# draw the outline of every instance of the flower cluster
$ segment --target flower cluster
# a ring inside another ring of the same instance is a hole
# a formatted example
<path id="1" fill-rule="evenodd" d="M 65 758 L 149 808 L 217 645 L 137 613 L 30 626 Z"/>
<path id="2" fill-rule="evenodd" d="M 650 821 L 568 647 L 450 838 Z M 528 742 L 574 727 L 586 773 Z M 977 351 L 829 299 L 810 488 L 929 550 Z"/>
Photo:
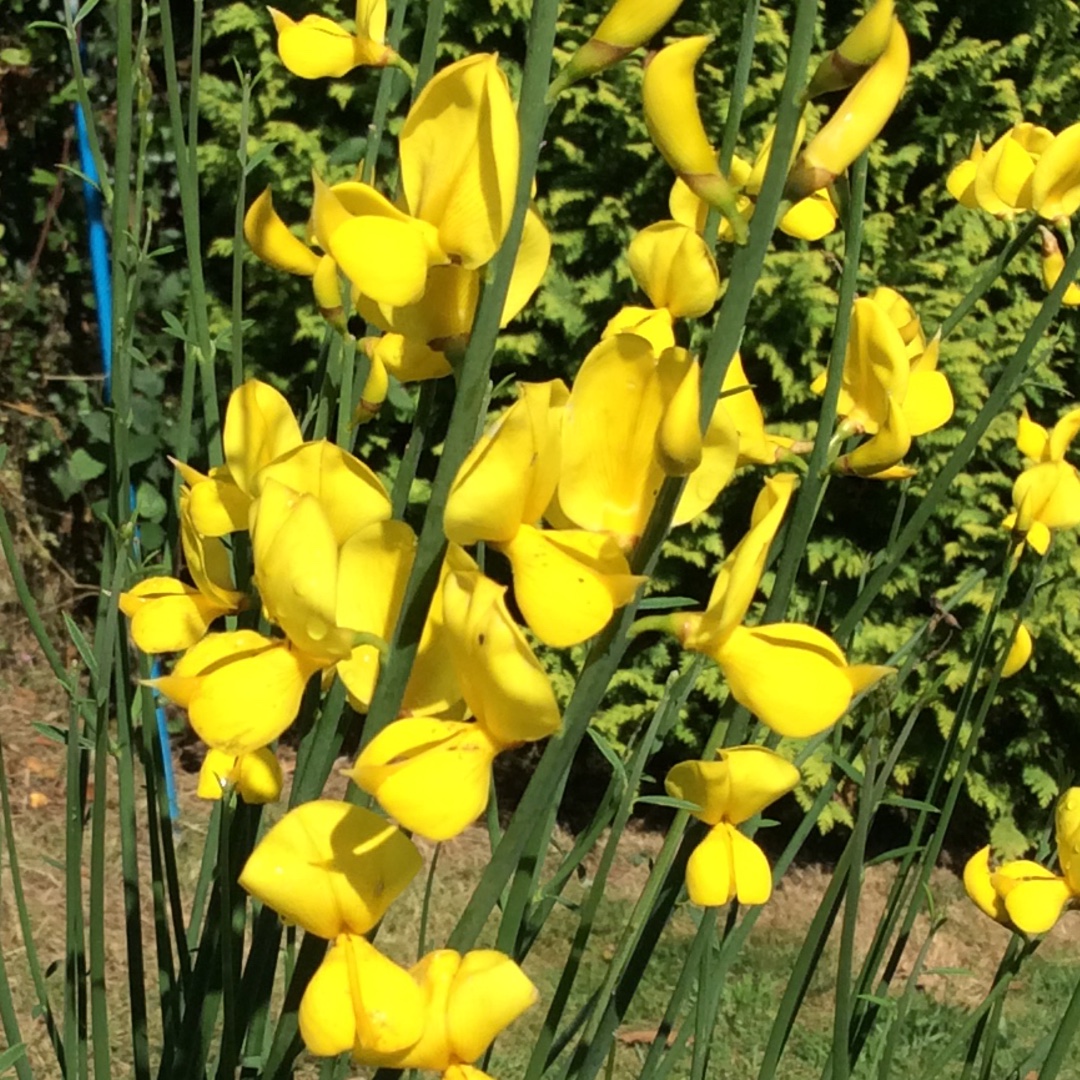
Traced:
<path id="1" fill-rule="evenodd" d="M 808 739 L 839 721 L 855 698 L 892 669 L 852 662 L 825 631 L 799 622 L 753 624 L 753 602 L 798 481 L 784 463 L 807 446 L 770 433 L 739 354 L 729 364 L 718 403 L 703 409 L 700 368 L 681 320 L 706 316 L 722 292 L 722 269 L 704 235 L 710 212 L 720 210 L 719 238 L 743 243 L 761 193 L 775 138 L 770 131 L 751 162 L 737 157 L 723 173 L 697 107 L 693 70 L 709 39 L 676 40 L 647 61 L 642 106 L 653 142 L 676 174 L 667 218 L 639 230 L 629 246 L 629 268 L 646 301 L 615 314 L 570 381 L 519 382 L 516 401 L 492 420 L 459 468 L 442 511 L 447 547 L 398 714 L 365 745 L 347 775 L 396 822 L 346 803 L 321 799 L 292 808 L 261 840 L 242 871 L 241 885 L 284 918 L 332 944 L 300 1004 L 300 1030 L 310 1051 L 376 1066 L 436 1070 L 449 1080 L 482 1080 L 475 1065 L 498 1032 L 533 1002 L 537 992 L 515 963 L 497 952 L 436 950 L 407 970 L 381 954 L 366 937 L 418 870 L 420 857 L 402 828 L 437 842 L 457 836 L 485 810 L 497 754 L 560 732 L 560 705 L 526 630 L 551 649 L 575 646 L 597 635 L 646 583 L 636 556 L 663 487 L 680 486 L 672 526 L 687 524 L 709 509 L 739 467 L 768 467 L 746 534 L 721 563 L 705 610 L 640 620 L 717 663 L 733 697 L 779 736 Z M 253 379 L 232 392 L 223 427 L 224 464 L 205 473 L 179 462 L 183 559 L 192 583 L 158 576 L 138 582 L 119 599 L 140 649 L 182 654 L 153 686 L 184 710 L 207 749 L 199 793 L 263 802 L 279 796 L 283 778 L 272 747 L 296 717 L 310 681 L 340 679 L 356 711 L 370 706 L 415 561 L 417 536 L 393 514 L 386 487 L 364 461 L 331 442 L 307 439 L 283 396 Z M 391 384 L 453 375 L 469 339 L 485 270 L 507 236 L 518 184 L 519 132 L 509 85 L 495 55 L 479 54 L 445 66 L 418 94 L 400 130 L 398 198 L 360 179 L 331 184 L 316 175 L 306 238 L 296 235 L 276 213 L 269 187 L 247 209 L 243 233 L 256 256 L 284 272 L 308 278 L 327 324 L 369 362 L 357 420 L 374 418 Z M 941 426 L 953 415 L 952 392 L 914 311 L 896 291 L 882 287 L 854 304 L 831 466 L 843 475 L 882 478 L 911 475 L 903 460 L 913 437 Z M 839 216 L 828 187 L 880 131 L 904 90 L 909 47 L 890 0 L 877 0 L 848 38 L 824 60 L 807 93 L 850 88 L 849 94 L 803 150 L 804 124 L 791 161 L 780 231 L 813 242 L 833 230 Z M 665 786 L 710 828 L 686 868 L 689 896 L 697 904 L 764 903 L 773 881 L 764 853 L 738 828 L 797 785 L 800 771 L 778 752 L 750 744 L 722 750 L 715 761 L 685 761 L 670 771 Z M 341 76 L 357 65 L 409 67 L 385 41 L 385 0 L 358 0 L 354 27 L 273 12 L 282 62 L 300 77 Z M 552 94 L 641 47 L 670 18 L 678 4 L 620 0 L 552 86 Z M 544 276 L 552 242 L 537 212 L 529 208 L 502 315 L 503 326 L 525 306 Z M 519 626 L 499 585 L 466 550 L 484 545 L 507 558 Z M 350 311 L 366 320 L 369 337 L 351 336 Z M 867 440 L 842 455 L 839 446 L 865 434 Z"/>

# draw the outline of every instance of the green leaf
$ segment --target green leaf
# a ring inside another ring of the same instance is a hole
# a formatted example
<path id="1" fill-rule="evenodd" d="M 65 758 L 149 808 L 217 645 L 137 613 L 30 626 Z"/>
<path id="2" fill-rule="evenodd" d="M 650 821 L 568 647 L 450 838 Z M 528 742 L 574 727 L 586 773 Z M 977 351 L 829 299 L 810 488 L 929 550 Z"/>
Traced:
<path id="1" fill-rule="evenodd" d="M 26 1044 L 22 1042 L 13 1045 L 0 1053 L 0 1073 L 1 1073 L 13 1068 L 15 1064 L 22 1060 L 26 1057 L 27 1051 Z"/>
<path id="2" fill-rule="evenodd" d="M 26 48 L 8 47 L 0 50 L 0 62 L 13 67 L 22 67 L 29 66 L 32 60 L 31 53 Z"/>
<path id="3" fill-rule="evenodd" d="M 73 478 L 81 483 L 85 483 L 97 478 L 104 474 L 107 466 L 93 457 L 84 449 L 78 447 L 67 462 L 68 471 Z"/>
<path id="4" fill-rule="evenodd" d="M 156 486 L 144 481 L 138 485 L 135 501 L 135 509 L 139 517 L 151 522 L 161 522 L 168 512 L 168 503 Z"/>

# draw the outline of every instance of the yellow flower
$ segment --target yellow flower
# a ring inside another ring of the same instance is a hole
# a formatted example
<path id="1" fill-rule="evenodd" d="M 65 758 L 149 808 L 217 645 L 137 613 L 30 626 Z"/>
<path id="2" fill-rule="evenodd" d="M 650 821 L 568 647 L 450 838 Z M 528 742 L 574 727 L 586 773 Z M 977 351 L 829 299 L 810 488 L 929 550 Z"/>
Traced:
<path id="1" fill-rule="evenodd" d="M 719 571 L 706 612 L 675 615 L 671 620 L 684 647 L 710 655 L 721 669 L 733 697 L 779 734 L 804 739 L 828 728 L 843 715 L 855 694 L 869 687 L 894 669 L 870 665 L 849 665 L 841 649 L 826 634 L 812 627 L 793 623 L 773 623 L 750 628 L 742 625 L 758 586 L 772 541 L 780 526 L 796 482 L 793 474 L 782 474 L 767 480 L 754 506 L 750 530 L 726 558 Z"/>
<path id="2" fill-rule="evenodd" d="M 1054 926 L 1066 907 L 1076 906 L 1080 891 L 1080 787 L 1067 789 L 1058 802 L 1055 821 L 1060 876 L 1041 864 L 1028 860 L 1008 861 L 994 870 L 990 864 L 990 846 L 982 848 L 971 857 L 965 867 L 963 878 L 966 891 L 974 903 L 987 915 L 1006 926 L 1029 935 L 1045 934 Z"/>
<path id="3" fill-rule="evenodd" d="M 807 98 L 847 88 L 859 79 L 879 57 L 888 45 L 892 28 L 895 5 L 893 0 L 875 0 L 845 39 L 821 61 L 812 78 L 806 92 Z"/>
<path id="4" fill-rule="evenodd" d="M 305 989 L 298 1012 L 300 1034 L 309 1052 L 320 1057 L 333 1057 L 349 1051 L 358 1059 L 368 1057 L 389 1060 L 414 1046 L 423 1034 L 425 1002 L 422 990 L 411 973 L 387 958 L 363 937 L 352 933 L 343 933 L 337 937 Z"/>
<path id="5" fill-rule="evenodd" d="M 1051 220 L 1071 216 L 1080 205 L 1080 124 L 1074 124 L 1059 133 L 1048 146 L 1044 147 L 1036 165 L 1031 182 L 1031 200 L 1033 209 L 1042 217 Z"/>
<path id="6" fill-rule="evenodd" d="M 644 529 L 671 457 L 658 453 L 657 438 L 667 411 L 674 405 L 683 414 L 685 398 L 675 399 L 683 377 L 700 378 L 696 363 L 686 372 L 684 351 L 669 348 L 657 356 L 649 339 L 630 333 L 617 333 L 602 340 L 586 358 L 575 378 L 563 424 L 562 458 L 557 496 L 558 508 L 567 521 L 588 531 L 610 533 L 624 549 L 634 546 Z M 738 450 L 738 435 L 722 401 L 718 403 L 701 444 L 701 463 L 690 474 L 674 518 L 674 524 L 684 524 L 710 505 L 733 474 Z M 687 419 L 682 420 L 684 433 L 696 439 Z"/>
<path id="7" fill-rule="evenodd" d="M 189 507 L 192 528 L 202 536 L 215 537 L 234 531 L 247 529 L 249 508 L 256 493 L 255 478 L 261 469 L 288 452 L 299 448 L 303 441 L 298 423 L 286 399 L 268 384 L 252 379 L 239 386 L 230 396 L 223 426 L 224 467 L 203 475 L 184 463 L 174 462 L 190 490 Z"/>
<path id="8" fill-rule="evenodd" d="M 635 280 L 655 308 L 666 308 L 674 318 L 692 318 L 704 316 L 715 303 L 719 295 L 719 272 L 709 247 L 692 228 L 673 220 L 658 222 L 636 233 L 629 247 L 630 268 Z"/>
<path id="9" fill-rule="evenodd" d="M 1013 486 L 1013 510 L 1001 524 L 1020 536 L 1042 555 L 1048 549 L 1052 530 L 1071 528 L 1080 524 L 1080 478 L 1074 466 L 1065 460 L 1065 455 L 1080 428 L 1080 409 L 1071 410 L 1060 418 L 1051 431 L 1032 420 L 1025 407 L 1019 419 L 1016 443 L 1024 456 L 1035 463 L 1020 474 Z"/>
<path id="10" fill-rule="evenodd" d="M 898 19 L 894 15 L 889 18 L 891 26 L 884 49 L 854 85 L 835 112 L 822 127 L 799 156 L 789 174 L 785 194 L 797 201 L 826 186 L 847 169 L 879 134 L 898 104 L 906 83 L 910 65 L 910 53 L 907 37 Z"/>
<path id="11" fill-rule="evenodd" d="M 360 65 L 382 67 L 397 59 L 394 50 L 385 44 L 387 9 L 386 0 L 357 0 L 355 15 L 356 33 L 322 16 L 308 15 L 298 22 L 276 9 L 269 8 L 278 34 L 278 52 L 283 63 L 290 72 L 302 78 L 341 77 Z"/>
<path id="12" fill-rule="evenodd" d="M 421 866 L 421 856 L 406 835 L 374 812 L 341 801 L 320 799 L 293 808 L 264 835 L 248 859 L 238 879 L 243 889 L 281 915 L 282 919 L 320 937 L 333 940 L 342 934 L 362 935 L 373 929 L 397 896 L 406 888 Z"/>
<path id="13" fill-rule="evenodd" d="M 693 815 L 712 828 L 690 856 L 686 871 L 686 882 L 691 901 L 700 906 L 720 906 L 736 898 L 740 904 L 764 904 L 772 892 L 771 872 L 764 852 L 736 828 L 795 787 L 800 779 L 799 769 L 774 752 L 761 746 L 751 745 L 718 750 L 718 761 L 684 761 L 670 770 L 664 784 L 669 795 L 696 805 Z"/>
<path id="14" fill-rule="evenodd" d="M 118 601 L 120 610 L 131 619 L 132 638 L 139 649 L 150 654 L 185 650 L 204 637 L 213 621 L 219 617 L 239 609 L 239 593 L 235 602 L 225 603 L 172 577 L 158 576 L 138 582 L 129 590 L 120 594 Z"/>
<path id="15" fill-rule="evenodd" d="M 268 746 L 253 752 L 235 755 L 213 748 L 209 749 L 200 768 L 197 790 L 198 797 L 209 800 L 220 800 L 227 786 L 233 786 L 243 801 L 251 805 L 275 802 L 280 798 L 283 782 L 283 773 L 277 757 Z"/>
<path id="16" fill-rule="evenodd" d="M 486 806 L 491 784 L 491 763 L 499 752 L 521 743 L 539 740 L 559 731 L 561 719 L 549 679 L 505 607 L 504 590 L 474 569 L 450 569 L 442 588 L 442 620 L 450 661 L 459 678 L 466 705 L 476 720 L 471 723 L 409 717 L 389 724 L 365 747 L 349 775 L 405 827 L 433 839 L 447 839 L 461 832 Z"/>
<path id="17" fill-rule="evenodd" d="M 847 418 L 842 431 L 849 434 L 866 433 L 875 437 L 838 461 L 840 470 L 864 476 L 895 475 L 890 471 L 908 451 L 911 438 L 939 428 L 953 415 L 954 403 L 948 380 L 938 369 L 940 338 L 936 336 L 926 347 L 917 316 L 904 299 L 893 290 L 878 290 L 872 296 L 855 300 L 837 407 L 838 415 Z M 823 393 L 827 379 L 824 371 L 810 386 L 814 393 Z"/>
<path id="18" fill-rule="evenodd" d="M 477 1079 L 485 1075 L 478 1070 L 470 1068 L 471 1063 L 482 1057 L 497 1035 L 537 1001 L 538 991 L 516 963 L 502 953 L 487 949 L 472 951 L 462 955 L 452 950 L 441 950 L 428 954 L 412 968 L 410 973 L 422 991 L 424 1003 L 424 1032 L 414 1046 L 389 1062 L 383 1056 L 364 1052 L 353 1055 L 361 1062 L 444 1072 L 445 1076 Z"/>
<path id="19" fill-rule="evenodd" d="M 1017 212 L 1032 209 L 1034 172 L 1041 155 L 1051 144 L 1053 136 L 1049 130 L 1031 123 L 1020 123 L 1001 136 L 985 153 L 978 162 L 974 179 L 974 198 L 980 208 L 1000 218 L 1011 219 Z"/>
<path id="20" fill-rule="evenodd" d="M 647 61 L 642 90 L 646 125 L 653 142 L 671 168 L 700 199 L 721 211 L 727 219 L 737 242 L 744 243 L 747 235 L 746 221 L 739 210 L 737 194 L 730 182 L 719 170 L 716 154 L 705 131 L 698 106 L 694 83 L 694 72 L 697 62 L 712 39 L 703 35 L 676 41 L 655 54 Z"/>
<path id="21" fill-rule="evenodd" d="M 673 16 L 682 0 L 616 0 L 590 39 L 577 50 L 553 84 L 549 92 L 549 100 L 553 100 L 561 91 L 579 79 L 598 72 L 618 62 L 631 52 L 650 41 Z"/>
<path id="22" fill-rule="evenodd" d="M 305 685 L 319 664 L 279 639 L 271 639 L 249 630 L 207 635 L 180 658 L 170 674 L 147 682 L 187 712 L 193 729 L 207 745 L 234 755 L 251 753 L 271 743 L 289 726 L 297 714 Z"/>
<path id="23" fill-rule="evenodd" d="M 562 417 L 570 393 L 561 379 L 542 383 L 518 383 L 519 400 L 489 426 L 460 467 L 449 496 L 444 516 L 444 527 L 449 540 L 467 547 L 481 540 L 489 542 L 510 542 L 522 524 L 537 522 L 552 499 L 558 481 Z"/>

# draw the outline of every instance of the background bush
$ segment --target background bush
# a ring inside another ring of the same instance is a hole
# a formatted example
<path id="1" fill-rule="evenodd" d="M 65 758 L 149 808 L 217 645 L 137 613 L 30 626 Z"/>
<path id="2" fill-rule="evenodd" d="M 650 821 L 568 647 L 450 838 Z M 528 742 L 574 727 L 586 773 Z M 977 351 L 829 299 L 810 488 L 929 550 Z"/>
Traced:
<path id="1" fill-rule="evenodd" d="M 96 486 L 106 457 L 99 360 L 85 246 L 84 210 L 73 133 L 70 58 L 63 33 L 33 20 L 57 18 L 47 0 L 7 0 L 0 27 L 0 402 L 7 453 L 0 482 L 45 582 L 66 573 L 70 589 L 97 554 Z M 1080 118 L 1080 66 L 1074 48 L 1080 13 L 1072 0 L 1031 0 L 990 8 L 973 0 L 900 2 L 916 60 L 907 96 L 872 153 L 861 290 L 885 283 L 904 291 L 930 333 L 976 279 L 980 263 L 1000 248 L 1016 227 L 958 207 L 944 189 L 944 178 L 979 133 L 987 143 L 1021 117 L 1059 129 Z M 637 58 L 564 96 L 542 161 L 538 202 L 555 240 L 552 266 L 536 300 L 503 338 L 496 375 L 544 379 L 573 373 L 609 316 L 635 297 L 624 254 L 632 232 L 665 215 L 670 173 L 648 142 L 641 113 Z M 311 168 L 334 180 L 350 176 L 363 153 L 377 82 L 362 70 L 340 83 L 295 81 L 276 61 L 269 18 L 259 5 L 206 4 L 199 142 L 205 270 L 214 300 L 209 323 L 219 350 L 228 344 L 234 197 L 239 178 L 240 72 L 258 73 L 248 145 L 248 200 L 270 182 L 281 214 L 297 223 L 307 216 Z M 832 483 L 799 581 L 800 615 L 834 627 L 888 539 L 900 501 L 921 496 L 1027 328 L 1042 294 L 1035 240 L 1004 278 L 945 341 L 941 360 L 958 400 L 955 419 L 912 451 L 920 473 L 907 487 L 850 479 Z M 1041 592 L 1031 623 L 1037 641 L 1034 664 L 1005 687 L 967 778 L 967 793 L 1006 850 L 1070 778 L 1066 764 L 1078 754 L 1080 601 L 1072 585 L 1080 560 L 1074 537 L 1060 535 L 1051 557 L 1053 585 Z M 179 254 L 181 219 L 161 70 L 144 73 L 158 138 L 147 148 L 148 196 L 156 224 L 141 285 L 135 381 L 136 485 L 148 558 L 163 557 L 170 480 L 162 452 L 198 459 L 202 432 L 179 432 L 171 422 L 185 340 L 187 268 Z M 1019 463 L 1011 418 L 996 421 L 954 495 L 864 620 L 850 649 L 858 660 L 880 660 L 974 573 L 998 566 L 1004 548 L 1000 524 Z M 742 353 L 768 420 L 788 434 L 806 435 L 816 408 L 807 387 L 828 356 L 839 269 L 836 237 L 812 246 L 779 237 L 754 302 Z M 248 368 L 288 389 L 318 368 L 325 337 L 305 284 L 247 259 L 245 353 Z M 716 559 L 742 531 L 759 478 L 749 471 L 726 497 L 724 520 L 705 518 L 670 541 L 657 581 L 672 594 L 704 601 Z M 904 772 L 915 794 L 948 729 L 973 636 L 939 627 L 912 687 L 945 675 L 940 692 L 926 703 Z M 716 35 L 698 84 L 707 124 L 718 137 L 727 109 L 726 86 L 739 39 L 734 7 L 686 0 L 673 29 Z M 767 126 L 784 71 L 786 4 L 764 5 L 738 152 L 751 157 Z M 1077 390 L 1075 313 L 1065 312 L 1015 401 L 1048 425 L 1070 404 Z M 618 675 L 599 729 L 618 742 L 644 713 L 670 671 L 674 647 L 646 639 L 635 646 L 635 664 Z M 523 54 L 523 0 L 449 0 L 446 39 L 498 48 L 510 69 Z M 114 87 L 103 3 L 84 22 L 98 130 L 109 148 Z M 689 746 L 709 727 L 727 693 L 716 676 L 699 684 L 675 738 Z M 383 424 L 359 432 L 358 451 L 391 472 L 407 428 Z M 567 0 L 561 41 L 568 54 L 598 21 L 603 5 Z M 837 41 L 851 21 L 849 4 L 827 3 L 822 46 Z M 408 10 L 402 53 L 415 58 L 423 28 L 424 5 Z M 285 12 L 348 15 L 335 4 L 278 0 Z M 978 585 L 956 615 L 970 629 L 989 593 Z M 399 421 L 412 414 L 415 387 L 390 399 Z M 392 182 L 393 145 L 383 143 L 380 175 Z M 838 798 L 824 822 L 846 822 L 846 802 Z M 179 25 L 190 25 L 191 4 L 173 7 Z M 905 692 L 894 703 L 899 716 L 915 704 Z"/>

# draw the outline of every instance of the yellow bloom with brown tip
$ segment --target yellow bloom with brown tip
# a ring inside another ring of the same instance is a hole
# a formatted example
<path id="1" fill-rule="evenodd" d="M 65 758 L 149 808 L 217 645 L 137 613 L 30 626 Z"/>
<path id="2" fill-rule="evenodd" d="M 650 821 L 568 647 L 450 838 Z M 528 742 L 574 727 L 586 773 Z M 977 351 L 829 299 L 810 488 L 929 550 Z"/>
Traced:
<path id="1" fill-rule="evenodd" d="M 395 51 L 385 44 L 387 9 L 386 0 L 356 0 L 355 33 L 321 15 L 307 15 L 298 22 L 274 8 L 269 8 L 278 35 L 277 44 L 280 58 L 290 72 L 302 78 L 341 77 L 359 65 L 382 67 L 396 59 Z"/>
<path id="2" fill-rule="evenodd" d="M 651 57 L 646 65 L 642 88 L 645 119 L 652 140 L 668 164 L 698 197 L 721 211 L 730 223 L 738 243 L 746 242 L 746 221 L 738 209 L 736 192 L 726 177 L 720 172 L 716 154 L 705 131 L 698 106 L 694 83 L 694 72 L 698 61 L 712 39 L 703 35 L 681 40 L 667 46 Z"/>
<path id="3" fill-rule="evenodd" d="M 616 63 L 654 37 L 673 16 L 682 0 L 616 0 L 591 38 L 577 50 L 565 68 L 561 71 L 549 90 L 548 99 L 553 100 L 564 89 L 580 79 L 599 72 Z"/>
<path id="4" fill-rule="evenodd" d="M 892 16 L 890 33 L 884 50 L 853 87 L 838 108 L 801 153 L 789 174 L 785 192 L 790 199 L 798 200 L 829 184 L 845 171 L 879 134 L 897 106 L 905 88 L 910 65 L 910 52 L 907 37 L 899 20 Z"/>
<path id="5" fill-rule="evenodd" d="M 1044 226 L 1040 226 L 1041 243 L 1041 262 L 1043 282 L 1048 291 L 1052 289 L 1059 279 L 1064 268 L 1065 260 L 1056 236 Z M 1067 306 L 1080 306 L 1080 283 L 1073 281 L 1068 285 L 1062 298 L 1062 305 Z"/>
<path id="6" fill-rule="evenodd" d="M 798 769 L 780 755 L 762 746 L 750 745 L 719 750 L 716 761 L 684 761 L 670 769 L 664 783 L 669 796 L 697 805 L 690 813 L 712 828 L 691 855 L 686 868 L 686 882 L 691 902 L 701 906 L 721 906 L 736 898 L 741 905 L 765 904 L 772 893 L 772 874 L 763 850 L 736 828 L 796 787 L 801 777 Z"/>
<path id="7" fill-rule="evenodd" d="M 855 83 L 883 53 L 889 41 L 895 7 L 895 0 L 874 0 L 867 11 L 842 42 L 821 61 L 812 78 L 806 92 L 807 98 L 847 88 Z"/>

